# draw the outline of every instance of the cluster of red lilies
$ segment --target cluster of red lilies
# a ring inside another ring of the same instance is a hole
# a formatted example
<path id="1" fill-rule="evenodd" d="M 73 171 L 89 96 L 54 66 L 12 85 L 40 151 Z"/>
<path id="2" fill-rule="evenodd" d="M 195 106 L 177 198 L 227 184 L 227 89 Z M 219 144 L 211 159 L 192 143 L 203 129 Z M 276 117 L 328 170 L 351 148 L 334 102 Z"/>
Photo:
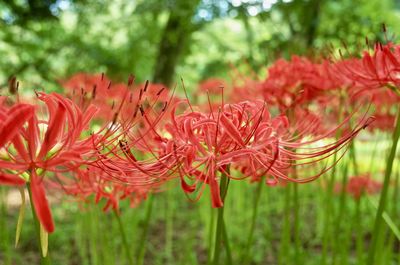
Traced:
<path id="1" fill-rule="evenodd" d="M 47 233 L 54 232 L 54 224 L 46 194 L 47 189 L 58 189 L 84 200 L 94 197 L 96 202 L 106 199 L 105 210 L 110 208 L 118 211 L 120 200 L 128 199 L 134 207 L 150 193 L 162 191 L 165 183 L 178 178 L 184 191 L 192 201 L 199 199 L 204 189 L 209 186 L 213 207 L 222 207 L 225 194 L 221 194 L 220 179 L 262 181 L 269 185 L 285 182 L 305 183 L 314 180 L 334 166 L 344 154 L 349 143 L 365 127 L 393 130 L 395 121 L 395 107 L 400 101 L 398 90 L 400 86 L 400 46 L 377 44 L 373 50 L 365 51 L 361 57 L 313 60 L 303 57 L 293 57 L 290 61 L 278 60 L 269 69 L 265 80 L 244 77 L 237 73 L 231 85 L 221 80 L 208 80 L 200 85 L 197 94 L 207 93 L 206 101 L 195 102 L 187 97 L 177 98 L 175 91 L 158 84 L 148 83 L 136 85 L 132 76 L 126 84 L 114 84 L 103 75 L 79 74 L 64 82 L 65 94 L 37 92 L 34 101 L 19 97 L 15 103 L 12 98 L 0 97 L 0 185 L 28 186 L 36 216 Z M 376 121 L 367 114 L 365 106 L 372 111 Z M 323 160 L 319 168 L 314 165 Z"/>

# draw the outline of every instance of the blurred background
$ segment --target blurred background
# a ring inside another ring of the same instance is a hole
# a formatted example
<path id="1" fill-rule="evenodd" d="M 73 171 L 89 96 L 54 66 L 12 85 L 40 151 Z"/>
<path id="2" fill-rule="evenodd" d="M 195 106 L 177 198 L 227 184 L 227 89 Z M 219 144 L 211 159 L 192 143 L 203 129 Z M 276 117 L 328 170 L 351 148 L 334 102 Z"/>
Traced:
<path id="1" fill-rule="evenodd" d="M 209 0 L 138 0 L 134 1 L 116 0 L 112 1 L 102 0 L 87 1 L 79 0 L 9 0 L 0 2 L 0 86 L 5 90 L 9 79 L 14 75 L 22 82 L 22 89 L 38 89 L 45 87 L 47 91 L 59 90 L 59 82 L 78 72 L 104 73 L 115 81 L 125 81 L 130 73 L 134 74 L 139 82 L 146 80 L 172 85 L 182 77 L 189 88 L 201 80 L 213 77 L 228 78 L 232 68 L 254 72 L 261 77 L 265 76 L 265 68 L 278 57 L 290 58 L 291 54 L 319 54 L 341 49 L 353 52 L 359 47 L 365 48 L 365 36 L 372 42 L 385 39 L 381 24 L 386 24 L 388 40 L 396 40 L 397 36 L 391 33 L 400 31 L 400 1 L 394 0 Z"/>

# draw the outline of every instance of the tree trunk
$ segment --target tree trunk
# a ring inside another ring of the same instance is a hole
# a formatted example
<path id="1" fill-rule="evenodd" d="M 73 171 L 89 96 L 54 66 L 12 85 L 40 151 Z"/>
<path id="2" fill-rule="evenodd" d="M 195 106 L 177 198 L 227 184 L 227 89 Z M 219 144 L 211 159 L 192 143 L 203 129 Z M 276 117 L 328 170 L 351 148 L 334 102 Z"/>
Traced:
<path id="1" fill-rule="evenodd" d="M 306 46 L 307 48 L 311 48 L 313 46 L 314 42 L 316 36 L 319 23 L 320 12 L 321 8 L 321 0 L 310 1 L 310 15 L 311 19 L 310 24 L 307 30 L 306 41 Z"/>
<path id="2" fill-rule="evenodd" d="M 176 67 L 180 59 L 182 59 L 182 54 L 186 47 L 187 42 L 195 28 L 192 22 L 192 18 L 195 12 L 199 0 L 190 1 L 184 0 L 176 0 L 171 8 L 169 18 L 164 30 L 159 46 L 157 60 L 155 66 L 155 70 L 153 78 L 154 82 L 162 83 L 168 86 L 170 86 L 173 81 Z"/>

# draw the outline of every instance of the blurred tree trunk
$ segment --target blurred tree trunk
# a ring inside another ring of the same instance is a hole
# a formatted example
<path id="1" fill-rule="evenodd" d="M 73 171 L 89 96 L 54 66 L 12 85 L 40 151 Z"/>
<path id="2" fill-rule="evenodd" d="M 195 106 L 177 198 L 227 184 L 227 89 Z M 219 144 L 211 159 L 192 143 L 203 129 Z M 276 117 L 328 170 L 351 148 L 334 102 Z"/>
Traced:
<path id="1" fill-rule="evenodd" d="M 239 13 L 239 17 L 240 17 L 242 21 L 246 31 L 246 39 L 248 52 L 247 57 L 248 62 L 250 66 L 253 70 L 258 70 L 257 67 L 256 63 L 254 59 L 254 55 L 253 50 L 256 48 L 254 43 L 254 32 L 249 20 L 249 16 L 245 7 L 246 6 L 240 6 L 238 9 Z"/>
<path id="2" fill-rule="evenodd" d="M 321 0 L 315 0 L 310 2 L 309 6 L 310 14 L 310 23 L 306 33 L 306 48 L 312 48 L 317 33 L 319 22 L 321 6 Z"/>
<path id="3" fill-rule="evenodd" d="M 162 83 L 168 86 L 172 83 L 176 67 L 186 47 L 187 42 L 190 38 L 190 35 L 194 32 L 196 28 L 192 21 L 193 16 L 195 13 L 199 0 L 187 1 L 189 0 L 175 0 L 170 9 L 170 14 L 163 33 L 159 46 L 157 59 L 155 65 L 155 70 L 153 78 L 154 82 Z"/>

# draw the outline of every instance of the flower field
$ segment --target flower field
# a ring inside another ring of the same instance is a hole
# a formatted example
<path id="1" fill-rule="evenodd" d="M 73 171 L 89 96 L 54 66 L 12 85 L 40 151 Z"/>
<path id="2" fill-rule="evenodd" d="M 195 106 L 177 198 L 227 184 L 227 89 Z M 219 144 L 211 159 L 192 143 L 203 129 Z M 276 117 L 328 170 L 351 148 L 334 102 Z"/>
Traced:
<path id="1" fill-rule="evenodd" d="M 41 84 L 15 70 L 0 88 L 0 265 L 33 264 L 110 265 L 178 264 L 237 265 L 247 264 L 366 265 L 383 265 L 400 264 L 400 155 L 398 144 L 400 135 L 400 45 L 388 33 L 384 23 L 381 36 L 356 47 L 334 47 L 316 52 L 305 40 L 309 52 L 290 52 L 290 56 L 275 54 L 274 59 L 264 64 L 252 57 L 251 21 L 244 20 L 252 60 L 241 59 L 225 68 L 222 75 L 208 75 L 194 69 L 187 71 L 174 61 L 184 55 L 184 44 L 196 30 L 189 27 L 212 13 L 201 13 L 210 4 L 207 0 L 187 4 L 177 0 L 178 11 L 169 13 L 154 69 L 153 79 L 139 76 L 144 70 L 136 65 L 128 75 L 122 63 L 109 63 L 103 50 L 105 71 L 81 69 L 78 56 L 74 67 Z M 246 6 L 249 17 L 269 12 L 272 6 L 285 7 L 300 2 L 293 1 L 263 1 L 262 8 L 250 1 L 228 1 L 228 7 L 238 12 Z M 48 7 L 54 17 L 61 18 L 53 9 L 68 13 L 73 11 L 74 1 L 57 1 Z M 0 5 L 0 10 L 12 10 L 17 15 L 15 5 Z M 26 24 L 6 17 L 4 24 Z M 29 1 L 33 14 L 42 10 Z M 176 78 L 175 71 L 190 74 Z M 92 45 L 86 52 L 96 54 Z M 27 69 L 41 69 L 28 64 Z"/>

